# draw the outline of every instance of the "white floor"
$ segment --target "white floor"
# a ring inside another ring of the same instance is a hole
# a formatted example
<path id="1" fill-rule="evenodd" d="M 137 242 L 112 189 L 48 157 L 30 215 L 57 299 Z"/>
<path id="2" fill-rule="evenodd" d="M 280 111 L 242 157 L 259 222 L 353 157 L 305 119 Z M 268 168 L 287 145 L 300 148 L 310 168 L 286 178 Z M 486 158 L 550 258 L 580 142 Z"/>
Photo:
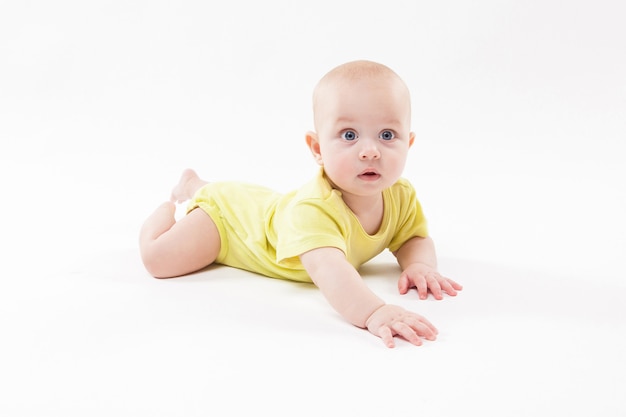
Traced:
<path id="1" fill-rule="evenodd" d="M 559 3 L 460 2 L 451 8 L 408 2 L 380 10 L 364 5 L 339 9 L 274 2 L 245 5 L 249 15 L 232 6 L 217 11 L 200 1 L 174 6 L 153 3 L 90 5 L 66 3 L 0 6 L 0 141 L 1 221 L 0 362 L 0 416 L 219 416 L 274 415 L 278 416 L 479 415 L 489 416 L 626 415 L 626 186 L 626 88 L 626 34 L 620 20 L 625 8 L 617 2 L 574 2 L 563 9 Z M 314 287 L 266 278 L 224 267 L 213 267 L 183 279 L 155 280 L 143 270 L 137 251 L 137 233 L 145 217 L 166 197 L 182 169 L 190 165 L 208 180 L 241 179 L 287 191 L 309 178 L 316 168 L 303 143 L 304 132 L 311 128 L 308 97 L 317 79 L 335 64 L 361 57 L 387 62 L 403 76 L 413 93 L 416 141 L 405 174 L 417 187 L 439 251 L 441 272 L 465 285 L 458 298 L 418 301 L 415 292 L 401 297 L 396 291 L 397 267 L 387 252 L 361 268 L 365 281 L 385 299 L 422 313 L 441 330 L 438 340 L 417 348 L 402 341 L 391 351 L 373 336 L 342 321 Z M 379 29 L 396 21 L 395 33 L 364 31 L 363 22 Z M 242 35 L 244 27 L 257 36 Z"/>

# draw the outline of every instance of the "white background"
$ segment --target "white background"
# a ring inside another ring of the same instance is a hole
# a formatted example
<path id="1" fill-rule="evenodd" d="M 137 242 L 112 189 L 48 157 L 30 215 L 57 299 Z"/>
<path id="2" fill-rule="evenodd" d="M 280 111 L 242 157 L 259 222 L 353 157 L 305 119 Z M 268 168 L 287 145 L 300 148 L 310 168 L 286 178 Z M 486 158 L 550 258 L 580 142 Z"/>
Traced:
<path id="1" fill-rule="evenodd" d="M 626 8 L 621 1 L 441 1 L 226 2 L 140 1 L 5 1 L 0 4 L 0 179 L 1 183 L 0 414 L 9 416 L 106 415 L 364 415 L 624 415 L 626 411 L 626 289 L 625 152 L 626 132 Z M 218 267 L 179 280 L 154 280 L 143 270 L 136 247 L 140 224 L 169 193 L 183 168 L 193 167 L 207 180 L 245 180 L 287 192 L 310 178 L 317 168 L 304 145 L 304 133 L 312 128 L 310 97 L 316 81 L 333 66 L 355 59 L 371 59 L 390 65 L 407 82 L 413 97 L 413 129 L 418 136 L 404 173 L 416 186 L 439 251 L 441 271 L 466 286 L 456 299 L 418 301 L 415 293 L 400 297 L 394 288 L 399 271 L 387 253 L 363 267 L 364 279 L 385 299 L 423 313 L 441 330 L 439 340 L 418 348 L 401 341 L 394 350 L 338 317 L 315 288 Z"/>

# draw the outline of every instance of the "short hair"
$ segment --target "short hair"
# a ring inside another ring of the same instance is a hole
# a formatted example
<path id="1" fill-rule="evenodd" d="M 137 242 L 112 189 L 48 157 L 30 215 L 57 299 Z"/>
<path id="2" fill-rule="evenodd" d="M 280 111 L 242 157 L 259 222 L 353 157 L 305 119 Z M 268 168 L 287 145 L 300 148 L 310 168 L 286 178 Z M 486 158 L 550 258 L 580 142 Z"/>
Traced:
<path id="1" fill-rule="evenodd" d="M 315 109 L 318 96 L 323 88 L 329 84 L 337 80 L 344 80 L 348 81 L 373 79 L 381 77 L 398 81 L 406 91 L 409 109 L 410 112 L 410 94 L 408 88 L 403 80 L 397 73 L 387 66 L 377 62 L 366 60 L 357 60 L 342 64 L 332 69 L 323 76 L 317 84 L 313 92 L 313 102 L 314 120 L 315 118 Z"/>

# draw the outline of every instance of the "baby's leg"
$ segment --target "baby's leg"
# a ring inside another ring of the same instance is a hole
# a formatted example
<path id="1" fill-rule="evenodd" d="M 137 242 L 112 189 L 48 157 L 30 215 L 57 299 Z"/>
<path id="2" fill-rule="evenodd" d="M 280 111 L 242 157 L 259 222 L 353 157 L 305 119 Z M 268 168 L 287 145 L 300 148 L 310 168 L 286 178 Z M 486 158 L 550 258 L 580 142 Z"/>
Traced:
<path id="1" fill-rule="evenodd" d="M 208 214 L 203 209 L 195 209 L 177 222 L 175 218 L 175 204 L 167 201 L 157 208 L 153 214 L 148 217 L 140 232 L 139 246 L 144 265 L 150 274 L 158 278 L 166 278 L 184 275 L 199 270 L 212 263 L 219 253 L 221 244 L 218 230 L 215 224 Z"/>

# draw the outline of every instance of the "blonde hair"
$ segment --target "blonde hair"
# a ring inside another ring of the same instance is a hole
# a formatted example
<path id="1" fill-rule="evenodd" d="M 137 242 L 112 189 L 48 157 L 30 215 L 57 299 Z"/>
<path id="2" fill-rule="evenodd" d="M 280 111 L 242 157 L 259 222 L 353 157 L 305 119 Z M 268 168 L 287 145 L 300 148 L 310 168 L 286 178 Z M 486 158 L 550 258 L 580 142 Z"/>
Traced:
<path id="1" fill-rule="evenodd" d="M 357 60 L 342 64 L 332 69 L 323 76 L 317 84 L 313 92 L 313 111 L 315 120 L 316 107 L 320 94 L 333 83 L 339 81 L 346 81 L 367 80 L 384 78 L 398 82 L 406 92 L 410 112 L 410 96 L 408 88 L 403 80 L 397 73 L 387 66 L 377 62 L 366 60 Z"/>

